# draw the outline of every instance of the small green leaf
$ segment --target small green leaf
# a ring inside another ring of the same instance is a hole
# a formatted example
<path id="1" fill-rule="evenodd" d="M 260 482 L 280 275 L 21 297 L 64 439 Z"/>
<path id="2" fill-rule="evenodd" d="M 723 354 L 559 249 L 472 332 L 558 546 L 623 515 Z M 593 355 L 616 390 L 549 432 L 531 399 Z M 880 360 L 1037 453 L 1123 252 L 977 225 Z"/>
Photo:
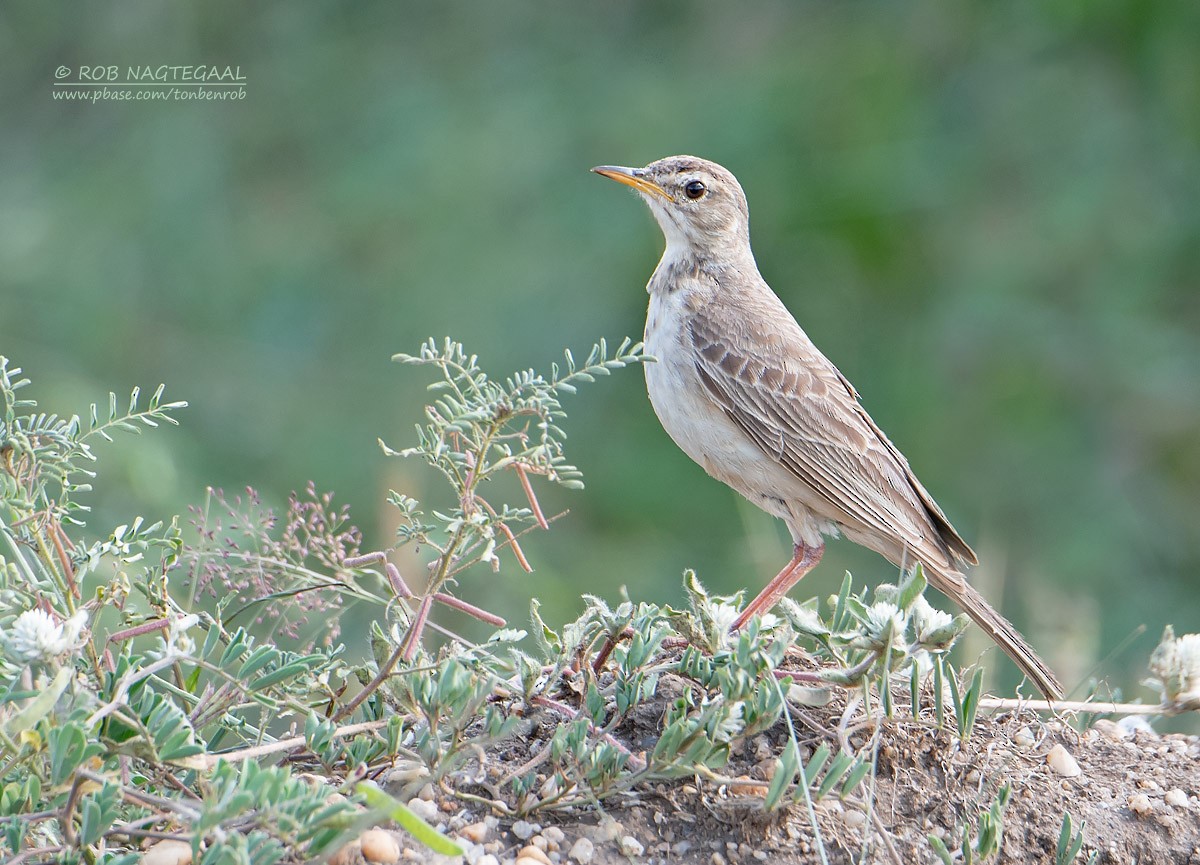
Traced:
<path id="1" fill-rule="evenodd" d="M 928 842 L 936 855 L 938 856 L 943 865 L 954 865 L 954 861 L 953 857 L 942 840 L 933 834 L 927 836 Z"/>
<path id="2" fill-rule="evenodd" d="M 869 772 L 871 768 L 871 764 L 865 761 L 860 758 L 847 775 L 846 779 L 842 786 L 840 795 L 843 797 L 849 795 L 861 782 Z"/>
<path id="3" fill-rule="evenodd" d="M 255 649 L 242 665 L 236 675 L 238 679 L 244 680 L 259 670 L 277 660 L 280 656 L 280 652 L 272 646 L 263 645 Z"/>
<path id="4" fill-rule="evenodd" d="M 308 658 L 302 660 L 294 661 L 264 675 L 250 683 L 247 687 L 253 691 L 261 690 L 289 679 L 303 674 L 321 660 L 317 658 Z"/>
<path id="5" fill-rule="evenodd" d="M 829 748 L 826 744 L 822 743 L 814 753 L 811 759 L 805 767 L 805 776 L 811 784 L 824 766 L 830 756 L 831 752 Z"/>
<path id="6" fill-rule="evenodd" d="M 854 758 L 843 752 L 839 752 L 830 764 L 829 769 L 814 795 L 814 799 L 818 801 L 830 792 L 847 771 L 854 764 Z"/>
<path id="7" fill-rule="evenodd" d="M 924 575 L 922 566 L 918 563 L 900 585 L 897 606 L 907 612 L 923 593 L 927 585 L 927 581 Z"/>
<path id="8" fill-rule="evenodd" d="M 55 676 L 51 683 L 35 697 L 33 701 L 14 716 L 4 726 L 4 735 L 10 739 L 14 739 L 22 732 L 33 727 L 51 711 L 71 680 L 74 668 L 65 665 Z"/>

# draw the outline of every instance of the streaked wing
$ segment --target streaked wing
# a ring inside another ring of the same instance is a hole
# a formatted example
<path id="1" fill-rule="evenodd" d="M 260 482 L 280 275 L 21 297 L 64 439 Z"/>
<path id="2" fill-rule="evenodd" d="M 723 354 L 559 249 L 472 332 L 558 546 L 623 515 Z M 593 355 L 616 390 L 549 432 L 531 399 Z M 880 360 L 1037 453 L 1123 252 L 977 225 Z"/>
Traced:
<path id="1" fill-rule="evenodd" d="M 815 499 L 804 504 L 837 523 L 878 533 L 926 555 L 935 550 L 948 559 L 949 550 L 968 560 L 975 558 L 910 471 L 904 459 L 863 410 L 851 385 L 812 345 L 772 293 L 768 308 L 751 310 L 713 303 L 692 313 L 689 326 L 697 372 L 713 400 L 764 451 L 812 489 Z"/>

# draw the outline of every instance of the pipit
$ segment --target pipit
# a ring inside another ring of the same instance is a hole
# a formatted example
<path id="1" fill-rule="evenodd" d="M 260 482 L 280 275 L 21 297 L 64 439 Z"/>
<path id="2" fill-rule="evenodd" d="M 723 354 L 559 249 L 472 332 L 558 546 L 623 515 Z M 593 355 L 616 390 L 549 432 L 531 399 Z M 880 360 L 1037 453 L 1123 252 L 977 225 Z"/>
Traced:
<path id="1" fill-rule="evenodd" d="M 649 398 L 664 428 L 680 448 L 710 474 L 786 524 L 794 543 L 794 557 L 741 613 L 733 628 L 769 610 L 822 558 L 825 536 L 840 535 L 877 552 L 904 570 L 920 563 L 931 584 L 955 602 L 1004 650 L 1048 699 L 1061 699 L 1061 687 L 1052 671 L 1016 630 L 966 580 L 962 568 L 978 560 L 910 468 L 909 463 L 862 407 L 856 389 L 814 345 L 760 274 L 750 246 L 748 204 L 738 180 L 722 166 L 691 156 L 674 156 L 637 168 L 601 166 L 591 170 L 635 189 L 648 204 L 666 238 L 666 248 L 646 287 L 650 296 L 645 335 L 646 351 L 659 361 L 645 366 Z"/>

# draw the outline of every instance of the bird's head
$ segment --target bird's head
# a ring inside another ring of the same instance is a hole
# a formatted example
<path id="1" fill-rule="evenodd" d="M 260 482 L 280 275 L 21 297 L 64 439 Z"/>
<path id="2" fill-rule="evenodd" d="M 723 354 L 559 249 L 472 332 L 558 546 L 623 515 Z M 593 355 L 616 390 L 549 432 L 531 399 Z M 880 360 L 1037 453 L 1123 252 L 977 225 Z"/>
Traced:
<path id="1" fill-rule="evenodd" d="M 666 237 L 668 250 L 689 248 L 710 253 L 749 253 L 748 208 L 744 192 L 734 175 L 718 164 L 692 156 L 683 155 L 660 159 L 642 168 L 598 165 L 592 171 L 633 188 L 647 203 Z"/>

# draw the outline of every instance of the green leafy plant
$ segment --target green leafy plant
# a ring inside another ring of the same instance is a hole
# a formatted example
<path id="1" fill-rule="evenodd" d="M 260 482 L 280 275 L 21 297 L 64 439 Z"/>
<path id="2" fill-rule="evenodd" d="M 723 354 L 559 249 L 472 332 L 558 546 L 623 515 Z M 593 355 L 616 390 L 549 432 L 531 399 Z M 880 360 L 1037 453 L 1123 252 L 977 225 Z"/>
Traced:
<path id="1" fill-rule="evenodd" d="M 331 852 L 362 819 L 395 819 L 442 853 L 458 849 L 402 806 L 357 784 L 362 775 L 401 759 L 424 765 L 430 778 L 453 771 L 472 747 L 510 734 L 515 721 L 487 702 L 524 658 L 510 646 L 523 632 L 505 632 L 481 648 L 455 644 L 444 664 L 431 665 L 421 638 L 434 600 L 502 626 L 503 622 L 449 592 L 465 569 L 481 563 L 496 568 L 505 548 L 527 569 L 517 536 L 532 527 L 549 525 L 532 490 L 531 475 L 579 487 L 578 471 L 564 459 L 559 395 L 643 357 L 628 341 L 610 356 L 603 342 L 578 366 L 570 355 L 546 377 L 527 370 L 494 384 L 460 345 L 449 341 L 397 359 L 435 367 L 443 374 L 415 447 L 396 453 L 423 458 L 453 482 L 457 506 L 426 521 L 415 500 L 396 492 L 390 498 L 403 515 L 398 544 L 417 542 L 435 551 L 434 579 L 419 596 L 410 591 L 384 552 L 363 554 L 347 512 L 311 486 L 279 516 L 250 490 L 232 498 L 214 489 L 190 517 L 197 537 L 186 544 L 177 521 L 153 522 L 137 517 L 88 543 L 82 539 L 97 442 L 171 422 L 186 403 L 164 401 L 161 386 L 144 405 L 136 388 L 125 405 L 110 394 L 106 411 L 92 405 L 88 422 L 43 413 L 20 393 L 30 382 L 0 357 L 0 594 L 7 612 L 0 616 L 0 845 L 48 861 L 124 861 L 128 844 L 148 836 L 187 839 L 206 862 L 304 860 Z M 332 638 L 350 602 L 376 609 L 375 665 L 347 665 Z M 491 506 L 478 486 L 504 470 L 517 475 L 529 507 Z M 282 767 L 260 767 L 254 759 L 298 749 L 330 779 L 316 787 Z M 358 724 L 337 723 L 362 709 Z M 380 718 L 387 702 L 402 713 Z"/>
<path id="2" fill-rule="evenodd" d="M 981 863 L 999 853 L 1003 836 L 1003 818 L 1004 812 L 1011 798 L 1011 787 L 1005 783 L 998 791 L 995 799 L 989 808 L 978 815 L 976 831 L 973 838 L 968 827 L 963 827 L 960 853 L 962 865 L 972 865 L 977 862 Z M 943 840 L 932 834 L 928 836 L 929 844 L 944 865 L 953 865 L 955 858 L 950 852 Z"/>
<path id="3" fill-rule="evenodd" d="M 529 475 L 538 475 L 567 488 L 582 488 L 581 472 L 566 461 L 563 443 L 566 435 L 558 425 L 565 416 L 559 396 L 576 392 L 577 386 L 644 359 L 640 346 L 624 340 L 610 356 L 604 340 L 595 345 L 582 367 L 566 351 L 563 367 L 553 363 L 549 377 L 531 370 L 520 371 L 499 382 L 490 378 L 461 344 L 447 338 L 441 345 L 431 338 L 416 355 L 396 354 L 393 360 L 436 369 L 440 377 L 428 387 L 437 396 L 425 410 L 427 423 L 416 426 L 417 445 L 397 450 L 379 441 L 388 456 L 420 459 L 440 473 L 454 491 L 455 503 L 446 511 L 431 510 L 427 516 L 414 498 L 392 490 L 388 498 L 399 511 L 398 545 L 413 544 L 435 551 L 428 582 L 418 598 L 381 552 L 349 560 L 351 565 L 382 563 L 392 589 L 399 598 L 417 602 L 391 655 L 381 662 L 376 678 L 338 714 L 347 717 L 402 661 L 411 662 L 416 655 L 434 601 L 444 603 L 492 624 L 503 626 L 503 619 L 442 591 L 470 567 L 484 563 L 494 571 L 500 568 L 499 552 L 509 548 L 519 567 L 531 570 L 517 539 L 529 528 L 549 526 L 533 490 Z M 494 506 L 481 494 L 484 483 L 509 470 L 517 476 L 529 507 Z"/>
<path id="4" fill-rule="evenodd" d="M 1072 865 L 1077 859 L 1082 849 L 1085 839 L 1086 822 L 1081 822 L 1076 832 L 1070 813 L 1065 811 L 1055 853 L 1055 865 Z M 1099 860 L 1099 851 L 1094 851 L 1087 860 L 1088 865 L 1093 865 Z"/>
<path id="5" fill-rule="evenodd" d="M 889 718 L 941 725 L 952 712 L 960 746 L 970 740 L 983 690 L 979 670 L 964 688 L 946 657 L 966 622 L 931 608 L 920 567 L 896 584 L 856 590 L 848 573 L 833 597 L 791 602 L 731 633 L 742 598 L 711 594 L 692 571 L 685 572 L 683 609 L 585 594 L 578 618 L 553 628 L 531 598 L 531 636 L 463 597 L 479 579 L 506 565 L 530 570 L 522 542 L 530 532 L 551 527 L 534 491 L 537 480 L 577 488 L 582 478 L 565 457 L 561 397 L 586 382 L 647 358 L 628 340 L 611 353 L 602 341 L 580 365 L 569 354 L 545 376 L 529 370 L 495 381 L 460 344 L 447 340 L 396 359 L 436 373 L 424 419 L 408 448 L 382 446 L 386 456 L 423 462 L 444 480 L 450 503 L 429 506 L 398 490 L 387 497 L 400 516 L 393 545 L 368 551 L 346 508 L 311 485 L 276 510 L 250 489 L 233 495 L 212 488 L 186 522 L 134 518 L 88 540 L 81 497 L 94 477 L 92 445 L 114 433 L 169 423 L 184 404 L 138 399 L 90 411 L 90 424 L 43 414 L 16 393 L 28 383 L 0 359 L 5 414 L 0 433 L 0 671 L 0 851 L 43 862 L 130 862 L 145 838 L 184 840 L 203 862 L 303 862 L 331 855 L 372 821 L 393 821 L 430 849 L 456 856 L 459 846 L 404 802 L 428 785 L 511 816 L 591 805 L 646 784 L 681 779 L 756 791 L 749 804 L 761 811 L 806 808 L 819 854 L 826 853 L 814 805 L 835 795 L 856 813 L 872 814 L 880 731 Z M 551 731 L 523 762 L 496 775 L 483 772 L 485 756 L 540 714 L 551 718 Z M 980 862 L 999 850 L 1006 787 L 956 855 Z M 497 630 L 478 644 L 457 635 L 429 639 L 437 604 L 467 613 Z M 842 728 L 797 735 L 798 709 L 845 701 Z M 760 783 L 725 776 L 736 755 L 767 746 L 772 757 Z M 422 550 L 429 579 L 410 586 L 391 556 L 404 545 Z M 354 606 L 372 622 L 361 646 L 337 644 L 341 618 Z M 844 729 L 855 713 L 872 732 L 864 744 Z M 501 501 L 504 475 L 517 501 Z M 643 739 L 647 716 L 655 723 L 653 741 Z M 1082 830 L 1062 847 L 1078 852 Z M 370 782 L 386 772 L 387 793 Z"/>

